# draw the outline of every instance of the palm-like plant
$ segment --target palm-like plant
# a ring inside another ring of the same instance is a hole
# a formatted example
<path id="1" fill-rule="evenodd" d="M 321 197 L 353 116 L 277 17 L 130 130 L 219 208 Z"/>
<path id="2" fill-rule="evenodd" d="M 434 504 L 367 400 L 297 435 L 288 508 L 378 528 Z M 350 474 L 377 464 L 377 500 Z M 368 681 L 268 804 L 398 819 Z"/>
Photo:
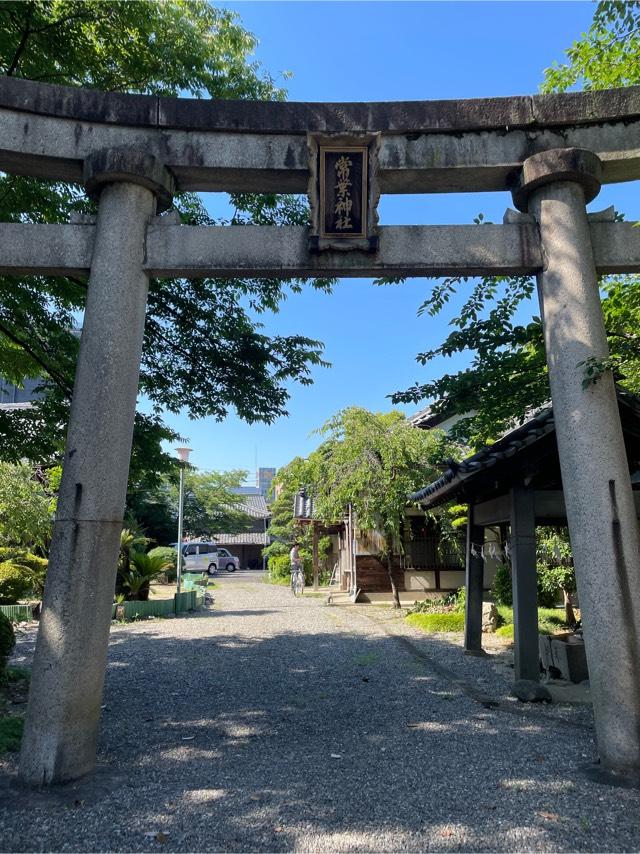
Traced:
<path id="1" fill-rule="evenodd" d="M 119 570 L 120 587 L 121 587 L 128 601 L 148 601 L 150 581 L 162 573 L 170 566 L 171 562 L 161 555 L 151 555 L 138 552 L 131 552 L 129 556 L 129 564 L 127 569 Z"/>
<path id="2" fill-rule="evenodd" d="M 125 528 L 121 531 L 115 591 L 117 595 L 124 592 L 123 579 L 128 576 L 130 572 L 132 555 L 142 553 L 150 541 L 140 532 L 129 528 Z"/>

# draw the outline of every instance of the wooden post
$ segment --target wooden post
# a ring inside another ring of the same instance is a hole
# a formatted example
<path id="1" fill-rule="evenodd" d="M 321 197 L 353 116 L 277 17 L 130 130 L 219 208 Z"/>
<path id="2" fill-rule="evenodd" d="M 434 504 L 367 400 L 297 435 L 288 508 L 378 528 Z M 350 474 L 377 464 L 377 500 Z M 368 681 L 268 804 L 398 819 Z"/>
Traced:
<path id="1" fill-rule="evenodd" d="M 511 538 L 515 657 L 515 679 L 539 681 L 539 658 L 537 601 L 534 490 L 527 487 L 515 487 L 511 492 Z"/>
<path id="2" fill-rule="evenodd" d="M 316 522 L 312 522 L 312 533 L 313 537 L 312 542 L 312 555 L 313 577 L 313 587 L 314 591 L 317 591 L 319 587 L 319 566 L 318 543 L 318 527 Z"/>
<path id="3" fill-rule="evenodd" d="M 466 574 L 465 583 L 466 589 L 464 647 L 465 653 L 473 655 L 482 652 L 482 613 L 484 570 L 484 559 L 480 551 L 484 541 L 484 527 L 473 524 L 473 506 L 469 506 L 467 526 L 466 551 Z"/>

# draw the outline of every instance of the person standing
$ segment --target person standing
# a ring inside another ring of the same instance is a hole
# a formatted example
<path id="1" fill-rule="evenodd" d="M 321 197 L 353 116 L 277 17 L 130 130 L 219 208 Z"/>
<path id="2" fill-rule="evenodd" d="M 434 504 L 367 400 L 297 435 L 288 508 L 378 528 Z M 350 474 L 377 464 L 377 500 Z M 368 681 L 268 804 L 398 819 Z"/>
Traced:
<path id="1" fill-rule="evenodd" d="M 294 569 L 299 568 L 300 564 L 299 544 L 295 541 L 290 551 L 290 556 L 291 572 L 293 573 Z"/>
<path id="2" fill-rule="evenodd" d="M 296 593 L 296 579 L 300 576 L 304 578 L 302 574 L 302 563 L 300 555 L 298 542 L 295 541 L 290 551 L 290 565 L 291 587 Z M 302 587 L 304 583 L 302 580 Z"/>

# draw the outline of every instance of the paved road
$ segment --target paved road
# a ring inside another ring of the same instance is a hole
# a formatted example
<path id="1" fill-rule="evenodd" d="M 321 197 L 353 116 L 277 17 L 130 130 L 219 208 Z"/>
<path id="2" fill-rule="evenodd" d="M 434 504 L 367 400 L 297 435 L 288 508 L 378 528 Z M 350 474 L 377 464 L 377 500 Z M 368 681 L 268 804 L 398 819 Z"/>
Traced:
<path id="1" fill-rule="evenodd" d="M 265 585 L 254 572 L 221 576 L 214 609 L 202 615 L 113 627 L 98 774 L 92 781 L 45 795 L 23 793 L 6 784 L 14 765 L 5 763 L 4 785 L 0 790 L 0 850 L 139 851 L 488 851 L 631 851 L 640 849 L 640 793 L 587 782 L 578 767 L 594 759 L 591 719 L 587 709 L 524 706 L 508 698 L 508 679 L 493 659 L 464 658 L 455 639 L 422 637 L 381 608 L 327 607 L 321 598 L 293 599 L 287 589 Z M 30 653 L 27 637 L 17 657 Z"/>

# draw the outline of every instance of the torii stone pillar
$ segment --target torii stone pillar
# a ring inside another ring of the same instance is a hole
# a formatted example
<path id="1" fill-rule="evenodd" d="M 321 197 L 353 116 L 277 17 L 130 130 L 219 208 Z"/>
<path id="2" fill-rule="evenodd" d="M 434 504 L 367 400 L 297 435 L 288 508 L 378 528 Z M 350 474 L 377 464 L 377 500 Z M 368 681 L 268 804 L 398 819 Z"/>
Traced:
<path id="1" fill-rule="evenodd" d="M 28 709 L 19 767 L 20 780 L 34 786 L 77 779 L 94 768 L 118 553 L 125 501 L 143 339 L 148 279 L 143 271 L 146 225 L 158 206 L 170 204 L 171 178 L 154 157 L 130 149 L 117 149 L 97 152 L 85 164 L 85 182 L 89 193 L 100 197 L 97 227 L 58 504 L 32 676 Z"/>
<path id="2" fill-rule="evenodd" d="M 578 149 L 557 149 L 536 154 L 524 162 L 519 188 L 513 194 L 517 206 L 532 213 L 539 226 L 545 266 L 537 279 L 563 485 L 583 623 L 600 758 L 604 770 L 637 774 L 640 770 L 640 654 L 638 635 L 640 620 L 640 538 L 612 373 L 605 371 L 596 382 L 584 386 L 586 359 L 604 360 L 609 355 L 585 204 L 599 193 L 601 165 L 594 153 Z"/>

